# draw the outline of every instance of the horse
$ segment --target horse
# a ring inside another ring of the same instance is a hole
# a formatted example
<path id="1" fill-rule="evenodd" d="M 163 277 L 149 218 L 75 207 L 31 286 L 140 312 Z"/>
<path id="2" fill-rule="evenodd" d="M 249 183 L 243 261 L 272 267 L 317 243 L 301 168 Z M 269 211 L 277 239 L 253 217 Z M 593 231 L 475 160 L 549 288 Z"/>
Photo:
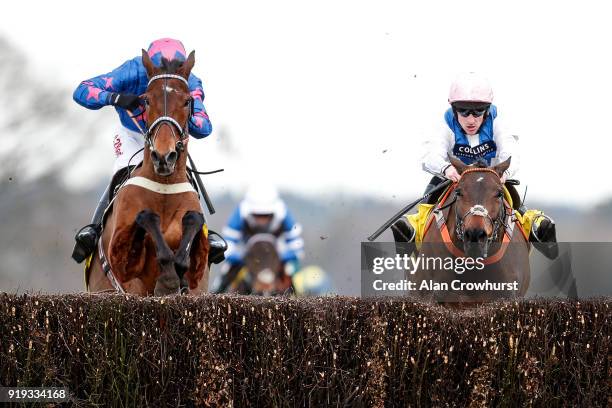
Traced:
<path id="1" fill-rule="evenodd" d="M 429 217 L 418 256 L 424 260 L 435 260 L 427 264 L 421 263 L 415 274 L 422 281 L 431 283 L 418 293 L 431 296 L 442 302 L 486 302 L 500 298 L 522 297 L 528 289 L 530 278 L 529 251 L 530 247 L 529 241 L 517 219 L 516 213 L 505 198 L 501 177 L 510 164 L 511 158 L 497 165 L 489 167 L 485 162 L 478 162 L 472 165 L 466 165 L 461 160 L 449 155 L 450 162 L 461 176 L 459 181 L 453 184 Z M 477 288 L 468 285 L 462 288 L 461 284 L 452 281 L 494 284 Z M 446 285 L 435 286 L 435 282 Z M 445 265 L 438 261 L 444 259 Z M 481 289 L 488 287 L 493 290 Z"/>
<path id="2" fill-rule="evenodd" d="M 144 117 L 147 124 L 145 136 L 144 158 L 141 166 L 134 170 L 131 177 L 120 187 L 104 219 L 102 235 L 85 277 L 89 292 L 118 291 L 146 296 L 153 294 L 157 296 L 178 293 L 189 293 L 194 294 L 206 292 L 208 284 L 208 256 L 210 249 L 205 222 L 198 196 L 187 176 L 188 140 L 188 123 L 192 110 L 193 99 L 189 91 L 188 79 L 195 62 L 195 51 L 191 52 L 185 61 L 162 59 L 161 67 L 155 67 L 146 51 L 142 49 L 142 58 L 149 80 L 147 88 L 141 98 L 144 102 Z"/>
<path id="3" fill-rule="evenodd" d="M 232 291 L 244 294 L 250 294 L 268 296 L 288 293 L 292 291 L 292 285 L 291 278 L 286 275 L 284 271 L 284 267 L 276 247 L 277 237 L 269 233 L 256 233 L 248 239 L 245 245 L 244 267 L 238 272 L 237 283 L 232 289 Z"/>

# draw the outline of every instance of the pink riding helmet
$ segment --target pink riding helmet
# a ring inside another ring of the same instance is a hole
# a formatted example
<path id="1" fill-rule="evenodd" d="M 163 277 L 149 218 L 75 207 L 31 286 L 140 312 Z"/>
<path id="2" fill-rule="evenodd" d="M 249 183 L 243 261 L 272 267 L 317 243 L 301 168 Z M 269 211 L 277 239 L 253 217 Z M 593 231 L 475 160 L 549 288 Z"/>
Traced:
<path id="1" fill-rule="evenodd" d="M 459 74 L 451 85 L 448 101 L 451 103 L 460 101 L 465 102 L 475 102 L 492 103 L 493 99 L 493 92 L 488 80 L 484 77 L 473 72 Z"/>
<path id="2" fill-rule="evenodd" d="M 163 57 L 169 60 L 176 59 L 183 61 L 186 59 L 186 51 L 181 41 L 169 38 L 162 38 L 152 42 L 149 47 L 147 52 L 152 60 L 156 65 L 159 65 L 162 57 Z"/>

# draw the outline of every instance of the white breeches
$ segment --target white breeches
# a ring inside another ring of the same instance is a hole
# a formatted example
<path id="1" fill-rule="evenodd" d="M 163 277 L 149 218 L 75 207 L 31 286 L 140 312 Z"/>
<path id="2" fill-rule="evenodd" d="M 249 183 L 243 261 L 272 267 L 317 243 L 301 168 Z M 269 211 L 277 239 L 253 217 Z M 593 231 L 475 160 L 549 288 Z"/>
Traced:
<path id="1" fill-rule="evenodd" d="M 144 136 L 138 132 L 133 131 L 121 126 L 119 126 L 116 131 L 113 141 L 113 146 L 115 157 L 115 161 L 113 167 L 113 175 L 119 170 L 129 165 L 138 165 L 143 159 L 143 151 L 141 151 L 132 158 L 135 153 L 144 147 Z"/>

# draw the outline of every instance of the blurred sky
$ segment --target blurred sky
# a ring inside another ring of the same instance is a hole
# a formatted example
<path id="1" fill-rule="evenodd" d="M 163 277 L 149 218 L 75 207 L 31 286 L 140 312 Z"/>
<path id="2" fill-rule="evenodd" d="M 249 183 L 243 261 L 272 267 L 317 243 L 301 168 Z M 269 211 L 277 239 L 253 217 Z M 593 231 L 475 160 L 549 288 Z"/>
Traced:
<path id="1" fill-rule="evenodd" d="M 420 166 L 421 143 L 441 122 L 451 79 L 460 71 L 479 71 L 491 78 L 499 111 L 512 122 L 521 138 L 521 180 L 529 186 L 528 197 L 533 200 L 588 206 L 612 196 L 608 157 L 612 146 L 609 122 L 612 81 L 610 42 L 612 34 L 607 3 L 601 2 L 381 1 L 262 1 L 132 2 L 120 1 L 66 3 L 50 2 L 9 2 L 3 6 L 1 33 L 31 58 L 30 69 L 48 80 L 71 89 L 83 79 L 109 71 L 140 52 L 154 39 L 167 36 L 181 39 L 188 50 L 196 49 L 195 73 L 204 80 L 207 108 L 215 131 L 208 139 L 189 144 L 203 170 L 224 167 L 227 172 L 210 177 L 213 189 L 239 190 L 256 177 L 267 177 L 286 189 L 303 193 L 366 192 L 377 198 L 403 200 L 422 192 L 429 178 Z M 107 135 L 107 157 L 97 165 L 102 173 L 110 172 L 112 157 L 112 134 Z M 107 107 L 104 112 L 83 113 L 108 120 L 115 114 Z"/>

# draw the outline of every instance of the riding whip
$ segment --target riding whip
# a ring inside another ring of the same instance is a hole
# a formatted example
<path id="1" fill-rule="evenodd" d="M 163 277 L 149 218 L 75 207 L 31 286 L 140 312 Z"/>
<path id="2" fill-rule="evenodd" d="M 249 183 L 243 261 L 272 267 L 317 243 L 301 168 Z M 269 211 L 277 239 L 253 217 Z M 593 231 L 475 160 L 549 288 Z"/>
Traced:
<path id="1" fill-rule="evenodd" d="M 423 200 L 429 197 L 434 193 L 441 190 L 447 186 L 452 183 L 452 180 L 448 179 L 434 188 L 426 194 L 420 198 L 401 209 L 401 210 L 392 217 L 384 224 L 370 236 L 367 238 L 369 241 L 373 241 L 395 222 L 407 212 Z"/>

